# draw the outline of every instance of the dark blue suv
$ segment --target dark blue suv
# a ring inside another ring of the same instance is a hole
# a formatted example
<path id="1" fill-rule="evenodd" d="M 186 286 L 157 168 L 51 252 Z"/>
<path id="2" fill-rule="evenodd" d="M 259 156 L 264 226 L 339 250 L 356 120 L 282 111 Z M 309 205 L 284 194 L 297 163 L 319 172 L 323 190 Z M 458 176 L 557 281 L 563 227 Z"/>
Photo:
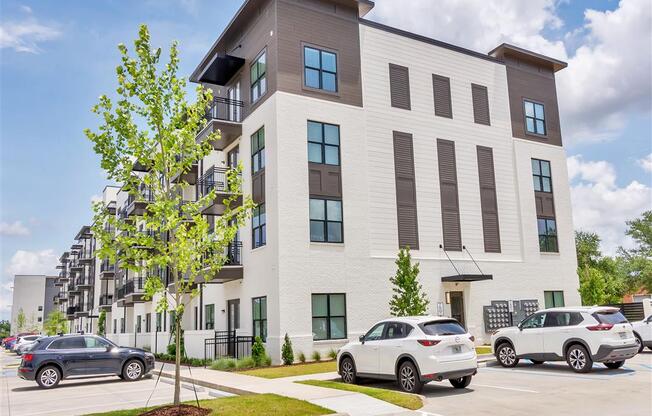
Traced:
<path id="1" fill-rule="evenodd" d="M 20 366 L 18 370 L 18 375 L 25 380 L 34 380 L 43 388 L 53 388 L 57 386 L 61 379 L 78 376 L 101 375 L 117 375 L 126 381 L 134 381 L 139 379 L 154 368 L 155 362 L 154 355 L 141 349 L 118 346 L 103 337 L 87 334 L 74 334 L 48 337 L 39 339 L 37 344 L 28 351 L 23 354 Z"/>

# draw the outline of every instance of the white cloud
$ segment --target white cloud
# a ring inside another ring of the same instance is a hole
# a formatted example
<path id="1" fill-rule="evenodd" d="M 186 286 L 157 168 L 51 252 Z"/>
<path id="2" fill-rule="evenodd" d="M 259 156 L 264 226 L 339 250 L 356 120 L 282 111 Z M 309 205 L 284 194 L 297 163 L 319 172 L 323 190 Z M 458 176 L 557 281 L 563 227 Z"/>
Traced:
<path id="1" fill-rule="evenodd" d="M 0 236 L 26 236 L 30 234 L 29 229 L 20 221 L 14 221 L 13 223 L 5 222 L 0 222 Z"/>
<path id="2" fill-rule="evenodd" d="M 20 7 L 22 11 L 23 11 L 28 14 L 32 14 L 32 8 L 26 5 L 21 5 Z"/>
<path id="3" fill-rule="evenodd" d="M 58 262 L 58 258 L 55 254 L 53 248 L 40 251 L 35 251 L 19 250 L 13 255 L 5 269 L 5 273 L 10 276 L 21 274 L 35 275 L 42 274 L 46 274 L 51 275 L 55 273 L 55 269 Z"/>
<path id="4" fill-rule="evenodd" d="M 652 152 L 645 157 L 638 160 L 637 162 L 641 168 L 647 172 L 652 172 Z"/>
<path id="5" fill-rule="evenodd" d="M 652 53 L 652 3 L 648 0 L 621 0 L 614 11 L 586 10 L 584 26 L 566 32 L 561 40 L 553 40 L 543 34 L 552 29 L 563 29 L 563 23 L 557 12 L 555 0 L 439 0 L 434 8 L 432 0 L 413 0 L 409 1 L 378 0 L 369 18 L 485 53 L 505 41 L 568 62 L 568 67 L 556 74 L 563 132 L 566 143 L 592 142 L 612 139 L 622 131 L 632 113 L 649 114 L 652 100 Z M 569 56 L 567 51 L 576 51 Z"/>
<path id="6" fill-rule="evenodd" d="M 602 250 L 607 254 L 614 254 L 619 246 L 630 247 L 632 242 L 625 236 L 626 222 L 639 216 L 643 211 L 650 209 L 652 198 L 652 188 L 648 185 L 633 181 L 623 187 L 619 187 L 616 182 L 617 177 L 613 165 L 605 161 L 585 161 L 581 154 L 567 158 L 569 178 L 571 182 L 571 193 L 574 225 L 577 230 L 595 232 L 602 238 Z"/>
<path id="7" fill-rule="evenodd" d="M 42 24 L 38 22 L 35 18 L 31 16 L 20 21 L 3 21 L 0 25 L 0 48 L 10 48 L 18 52 L 39 53 L 41 50 L 38 45 L 41 42 L 54 40 L 61 36 L 61 32 L 55 27 Z"/>

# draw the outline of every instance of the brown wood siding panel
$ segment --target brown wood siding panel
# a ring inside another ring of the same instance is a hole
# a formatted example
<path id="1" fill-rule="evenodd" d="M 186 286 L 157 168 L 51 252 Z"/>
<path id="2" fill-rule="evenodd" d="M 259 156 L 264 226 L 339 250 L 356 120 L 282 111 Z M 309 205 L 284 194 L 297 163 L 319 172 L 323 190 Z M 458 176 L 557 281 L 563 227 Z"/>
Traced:
<path id="1" fill-rule="evenodd" d="M 408 246 L 412 249 L 419 250 L 418 226 L 418 222 L 416 200 L 416 192 L 413 147 L 412 134 L 393 131 L 394 158 L 396 189 L 398 237 L 399 247 L 404 247 Z"/>
<path id="2" fill-rule="evenodd" d="M 481 208 L 483 228 L 484 248 L 485 252 L 492 252 L 497 253 L 501 252 L 501 248 L 496 190 L 495 174 L 492 149 L 488 147 L 477 146 L 477 157 L 479 180 Z"/>
<path id="3" fill-rule="evenodd" d="M 409 74 L 409 69 L 406 67 L 397 65 L 390 63 L 389 66 L 390 94 L 392 108 L 393 107 L 409 110 L 411 109 Z"/>
<path id="4" fill-rule="evenodd" d="M 560 146 L 562 145 L 556 87 L 554 75 L 543 72 L 537 72 L 525 63 L 513 60 L 506 60 L 506 70 L 513 137 Z M 546 136 L 542 136 L 526 133 L 523 100 L 527 99 L 544 104 Z"/>
<path id="5" fill-rule="evenodd" d="M 309 192 L 311 196 L 342 198 L 341 181 L 341 167 L 332 165 L 313 163 L 309 163 Z"/>
<path id="6" fill-rule="evenodd" d="M 432 75 L 433 83 L 433 90 L 435 111 L 435 115 L 443 117 L 452 118 L 452 103 L 450 85 L 450 79 L 439 75 L 434 74 Z"/>
<path id="7" fill-rule="evenodd" d="M 456 169 L 455 146 L 454 142 L 449 140 L 437 139 L 437 147 L 442 217 L 443 239 L 444 250 L 449 251 L 461 251 L 462 247 L 457 178 Z"/>
<path id="8" fill-rule="evenodd" d="M 278 66 L 277 85 L 279 91 L 302 95 L 362 107 L 362 96 L 359 28 L 357 18 L 357 6 L 351 5 L 337 4 L 335 9 L 325 1 L 302 2 L 295 0 L 276 0 L 277 29 L 273 36 L 278 38 L 278 52 L 276 57 Z M 302 47 L 303 43 L 337 52 L 337 67 L 338 93 L 323 92 L 305 88 L 303 84 L 303 56 Z"/>
<path id="9" fill-rule="evenodd" d="M 474 119 L 475 123 L 481 124 L 490 125 L 490 116 L 487 87 L 481 85 L 475 84 L 471 84 L 472 92 L 473 109 L 474 113 Z"/>
<path id="10" fill-rule="evenodd" d="M 553 193 L 540 192 L 535 191 L 535 197 L 536 211 L 537 217 L 546 218 L 555 218 L 554 198 Z"/>
<path id="11" fill-rule="evenodd" d="M 252 176 L 252 199 L 255 204 L 260 204 L 265 202 L 265 172 L 266 171 L 262 170 L 253 175 Z"/>

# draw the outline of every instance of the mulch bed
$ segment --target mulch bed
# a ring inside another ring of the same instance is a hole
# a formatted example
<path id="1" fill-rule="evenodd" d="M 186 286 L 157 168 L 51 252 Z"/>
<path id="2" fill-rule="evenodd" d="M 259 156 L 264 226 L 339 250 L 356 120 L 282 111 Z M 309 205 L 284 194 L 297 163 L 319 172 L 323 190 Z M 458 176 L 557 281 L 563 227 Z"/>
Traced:
<path id="1" fill-rule="evenodd" d="M 211 409 L 201 408 L 195 406 L 180 404 L 182 405 L 174 406 L 175 405 L 166 406 L 151 410 L 147 412 L 141 414 L 140 416 L 203 416 L 207 415 L 211 413 Z"/>

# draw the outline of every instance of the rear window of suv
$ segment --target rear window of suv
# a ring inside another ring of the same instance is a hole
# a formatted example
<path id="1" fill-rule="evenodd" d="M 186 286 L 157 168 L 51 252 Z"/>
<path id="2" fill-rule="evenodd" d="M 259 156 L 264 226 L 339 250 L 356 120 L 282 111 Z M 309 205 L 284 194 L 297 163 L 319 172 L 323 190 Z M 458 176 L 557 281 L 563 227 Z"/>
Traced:
<path id="1" fill-rule="evenodd" d="M 424 323 L 419 325 L 425 334 L 434 336 L 451 335 L 465 334 L 466 330 L 455 320 L 448 320 L 444 321 L 435 321 Z"/>
<path id="2" fill-rule="evenodd" d="M 601 323 L 609 324 L 613 324 L 628 323 L 627 318 L 619 311 L 600 311 L 602 312 L 597 312 L 592 315 Z"/>

